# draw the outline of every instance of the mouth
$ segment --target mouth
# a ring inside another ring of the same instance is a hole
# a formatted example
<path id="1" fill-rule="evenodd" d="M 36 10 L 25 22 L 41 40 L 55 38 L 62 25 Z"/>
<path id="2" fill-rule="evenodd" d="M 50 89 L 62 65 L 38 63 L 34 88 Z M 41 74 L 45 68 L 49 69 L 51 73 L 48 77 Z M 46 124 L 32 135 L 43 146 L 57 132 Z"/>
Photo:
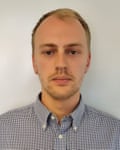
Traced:
<path id="1" fill-rule="evenodd" d="M 72 82 L 72 79 L 67 77 L 56 77 L 52 79 L 53 82 L 58 85 L 63 86 L 68 85 L 71 80 Z"/>

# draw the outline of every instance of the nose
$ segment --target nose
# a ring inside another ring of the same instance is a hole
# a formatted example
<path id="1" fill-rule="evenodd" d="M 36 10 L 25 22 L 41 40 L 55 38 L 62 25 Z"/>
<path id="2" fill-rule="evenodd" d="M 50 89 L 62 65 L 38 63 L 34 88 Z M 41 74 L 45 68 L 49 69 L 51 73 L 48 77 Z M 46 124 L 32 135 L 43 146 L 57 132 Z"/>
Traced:
<path id="1" fill-rule="evenodd" d="M 67 71 L 67 60 L 64 53 L 59 53 L 56 58 L 55 64 L 56 70 L 57 72 L 62 73 L 66 71 Z"/>

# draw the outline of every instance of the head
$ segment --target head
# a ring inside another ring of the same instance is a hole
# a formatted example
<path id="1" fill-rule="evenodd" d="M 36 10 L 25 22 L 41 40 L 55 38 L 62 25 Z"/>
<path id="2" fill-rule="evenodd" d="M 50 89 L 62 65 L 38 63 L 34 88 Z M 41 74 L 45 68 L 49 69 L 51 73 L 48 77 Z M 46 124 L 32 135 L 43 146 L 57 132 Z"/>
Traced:
<path id="1" fill-rule="evenodd" d="M 89 67 L 90 63 L 90 32 L 89 28 L 87 24 L 84 20 L 78 13 L 73 10 L 69 9 L 58 9 L 47 13 L 40 19 L 33 30 L 32 37 L 32 53 L 33 67 L 35 72 L 39 77 L 41 82 L 41 86 L 43 94 L 47 94 L 55 99 L 67 99 L 76 94 L 79 93 L 79 92 L 83 78 Z"/>

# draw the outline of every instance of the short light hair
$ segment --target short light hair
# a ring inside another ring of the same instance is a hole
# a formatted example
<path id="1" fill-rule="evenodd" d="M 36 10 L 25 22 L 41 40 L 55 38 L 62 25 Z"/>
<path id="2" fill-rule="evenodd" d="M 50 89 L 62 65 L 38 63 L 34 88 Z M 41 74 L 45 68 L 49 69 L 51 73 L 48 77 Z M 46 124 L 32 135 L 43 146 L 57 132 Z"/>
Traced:
<path id="1" fill-rule="evenodd" d="M 32 53 L 34 53 L 34 46 L 35 48 L 34 43 L 34 39 L 36 31 L 42 22 L 47 18 L 54 15 L 55 16 L 60 19 L 64 20 L 70 18 L 77 19 L 80 23 L 84 29 L 86 34 L 87 42 L 89 50 L 90 50 L 91 36 L 90 30 L 88 24 L 86 22 L 79 13 L 71 9 L 67 8 L 63 8 L 59 9 L 53 10 L 43 15 L 39 20 L 33 29 L 32 36 Z"/>

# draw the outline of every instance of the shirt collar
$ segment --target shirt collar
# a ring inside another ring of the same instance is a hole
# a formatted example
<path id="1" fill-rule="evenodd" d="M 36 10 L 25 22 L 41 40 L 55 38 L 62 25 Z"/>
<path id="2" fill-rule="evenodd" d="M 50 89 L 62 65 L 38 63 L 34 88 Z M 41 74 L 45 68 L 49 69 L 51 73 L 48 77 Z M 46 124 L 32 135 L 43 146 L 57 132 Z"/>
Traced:
<path id="1" fill-rule="evenodd" d="M 41 93 L 40 93 L 37 98 L 35 103 L 34 104 L 35 114 L 36 112 L 37 116 L 40 121 L 42 125 L 43 129 L 47 129 L 46 128 L 48 124 L 48 119 L 51 114 L 51 112 L 42 104 L 40 100 L 41 98 Z M 81 121 L 85 110 L 85 106 L 82 100 L 82 96 L 80 96 L 80 101 L 77 107 L 70 115 L 72 117 L 73 121 L 72 125 L 74 129 L 77 129 L 80 123 L 80 121 Z"/>
<path id="2" fill-rule="evenodd" d="M 82 99 L 82 97 L 80 94 L 80 98 L 79 103 L 77 107 L 71 114 L 71 116 L 73 120 L 73 128 L 76 129 L 77 129 L 80 124 L 81 121 L 83 117 L 85 109 L 85 106 Z"/>
<path id="3" fill-rule="evenodd" d="M 34 105 L 35 112 L 42 125 L 42 126 L 44 130 L 47 126 L 47 123 L 49 115 L 51 114 L 47 108 L 42 104 L 40 100 L 41 98 L 41 92 L 38 96 Z"/>

